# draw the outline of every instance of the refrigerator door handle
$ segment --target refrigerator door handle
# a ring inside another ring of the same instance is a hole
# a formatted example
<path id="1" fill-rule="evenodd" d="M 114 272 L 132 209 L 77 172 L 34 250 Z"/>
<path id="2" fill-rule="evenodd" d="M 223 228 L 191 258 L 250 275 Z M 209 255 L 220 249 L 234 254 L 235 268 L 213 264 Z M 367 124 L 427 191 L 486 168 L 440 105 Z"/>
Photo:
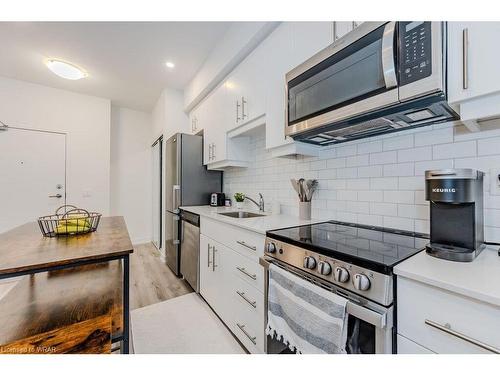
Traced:
<path id="1" fill-rule="evenodd" d="M 178 194 L 180 191 L 180 185 L 173 185 L 172 190 L 172 211 L 176 214 L 178 214 L 180 212 L 179 207 L 179 203 Z"/>

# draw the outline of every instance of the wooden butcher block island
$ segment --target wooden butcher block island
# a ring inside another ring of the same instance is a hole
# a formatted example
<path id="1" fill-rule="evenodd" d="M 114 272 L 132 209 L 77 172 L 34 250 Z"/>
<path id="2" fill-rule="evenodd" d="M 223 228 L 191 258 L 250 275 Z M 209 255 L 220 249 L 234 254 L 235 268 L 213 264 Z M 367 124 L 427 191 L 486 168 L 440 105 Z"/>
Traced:
<path id="1" fill-rule="evenodd" d="M 111 353 L 113 343 L 120 343 L 121 353 L 129 353 L 129 256 L 133 250 L 124 219 L 120 217 L 107 217 L 102 219 L 96 232 L 75 236 L 52 238 L 43 238 L 36 222 L 28 223 L 0 235 L 0 280 L 11 289 L 0 300 L 0 353 L 18 354 L 29 353 Z"/>

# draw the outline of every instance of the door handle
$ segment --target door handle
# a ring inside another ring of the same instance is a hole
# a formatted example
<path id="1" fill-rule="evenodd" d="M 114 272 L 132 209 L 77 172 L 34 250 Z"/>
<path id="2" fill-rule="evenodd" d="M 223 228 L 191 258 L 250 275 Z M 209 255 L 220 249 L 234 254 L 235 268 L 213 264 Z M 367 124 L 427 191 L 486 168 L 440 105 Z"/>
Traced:
<path id="1" fill-rule="evenodd" d="M 466 335 L 456 331 L 451 328 L 449 324 L 442 325 L 431 320 L 425 318 L 425 324 L 444 332 L 458 338 L 462 340 L 470 343 L 493 353 L 500 354 L 500 350 L 492 346 L 472 338 Z"/>
<path id="2" fill-rule="evenodd" d="M 252 301 L 246 297 L 245 293 L 237 290 L 236 293 L 246 302 L 251 306 L 254 308 L 256 308 L 256 301 Z"/>
<path id="3" fill-rule="evenodd" d="M 217 250 L 215 246 L 215 244 L 212 248 L 212 252 L 213 256 L 212 261 L 212 271 L 215 272 L 215 268 L 218 266 L 215 263 L 215 254 Z"/>
<path id="4" fill-rule="evenodd" d="M 382 66 L 384 81 L 387 89 L 389 89 L 397 86 L 397 80 L 395 64 L 394 59 L 394 46 L 395 28 L 396 24 L 393 20 L 384 26 L 384 32 L 382 38 Z"/>
<path id="5" fill-rule="evenodd" d="M 240 105 L 239 101 L 236 101 L 236 122 L 239 122 L 241 119 L 239 115 L 239 111 Z"/>
<path id="6" fill-rule="evenodd" d="M 49 198 L 62 198 L 62 194 L 59 194 L 59 193 L 55 195 L 49 195 Z"/>
<path id="7" fill-rule="evenodd" d="M 245 113 L 245 104 L 247 104 L 247 102 L 243 96 L 242 95 L 241 101 L 242 105 L 241 103 L 242 113 L 242 120 L 243 120 L 247 117 L 249 116 L 246 114 Z"/>
<path id="8" fill-rule="evenodd" d="M 256 341 L 257 337 L 251 335 L 246 331 L 245 326 L 244 324 L 237 323 L 237 326 L 251 342 L 255 345 L 256 345 Z"/>
<path id="9" fill-rule="evenodd" d="M 210 256 L 210 250 L 211 246 L 208 242 L 207 249 L 208 254 L 207 258 L 208 262 L 207 261 L 207 266 L 209 269 L 211 265 Z"/>
<path id="10" fill-rule="evenodd" d="M 469 35 L 468 28 L 464 28 L 463 31 L 462 39 L 463 65 L 463 69 L 462 73 L 463 77 L 463 88 L 464 90 L 468 89 L 468 53 Z"/>
<path id="11" fill-rule="evenodd" d="M 236 242 L 241 245 L 245 247 L 254 251 L 258 250 L 257 249 L 256 246 L 248 245 L 245 241 L 241 241 L 237 240 Z"/>
<path id="12" fill-rule="evenodd" d="M 180 192 L 180 185 L 173 185 L 172 190 L 172 211 L 177 214 L 178 212 L 179 214 L 178 201 L 177 196 L 177 192 Z"/>

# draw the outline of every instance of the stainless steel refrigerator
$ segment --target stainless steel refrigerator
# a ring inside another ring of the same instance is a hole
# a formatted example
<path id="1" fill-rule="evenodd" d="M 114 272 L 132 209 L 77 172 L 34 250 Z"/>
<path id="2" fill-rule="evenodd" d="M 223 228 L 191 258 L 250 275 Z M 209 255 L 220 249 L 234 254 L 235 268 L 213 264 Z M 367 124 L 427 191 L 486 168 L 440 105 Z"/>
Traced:
<path id="1" fill-rule="evenodd" d="M 165 240 L 166 262 L 169 267 L 177 276 L 181 276 L 180 270 L 180 228 L 179 206 L 208 205 L 210 201 L 210 193 L 222 191 L 222 182 L 223 174 L 219 171 L 208 171 L 203 164 L 203 136 L 178 133 L 165 142 L 165 198 L 166 202 L 165 229 Z"/>

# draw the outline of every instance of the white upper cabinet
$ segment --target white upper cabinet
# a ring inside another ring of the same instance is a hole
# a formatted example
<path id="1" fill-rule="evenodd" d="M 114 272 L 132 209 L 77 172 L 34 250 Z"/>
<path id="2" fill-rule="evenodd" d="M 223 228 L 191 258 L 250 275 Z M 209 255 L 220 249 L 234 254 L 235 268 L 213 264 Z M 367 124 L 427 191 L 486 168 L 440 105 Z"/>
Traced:
<path id="1" fill-rule="evenodd" d="M 242 126 L 264 115 L 265 111 L 265 81 L 263 78 L 263 72 L 269 62 L 266 60 L 266 56 L 262 55 L 261 51 L 257 48 L 245 59 L 227 79 L 225 85 L 229 99 L 227 111 L 231 114 L 231 118 L 229 130 Z"/>
<path id="2" fill-rule="evenodd" d="M 500 22 L 448 22 L 448 95 L 450 103 L 459 103 L 494 93 L 500 92 L 500 71 L 497 66 L 500 53 L 496 47 L 500 38 Z"/>
<path id="3" fill-rule="evenodd" d="M 204 147 L 204 163 L 210 169 L 221 169 L 227 167 L 242 167 L 247 166 L 247 161 L 249 157 L 249 145 L 248 138 L 242 137 L 235 139 L 228 139 L 227 132 L 232 122 L 231 113 L 228 109 L 231 99 L 227 87 L 227 83 L 224 83 L 214 90 L 210 94 L 200 105 L 198 111 L 199 123 L 203 123 Z"/>
<path id="4" fill-rule="evenodd" d="M 287 22 L 281 24 L 259 47 L 266 56 L 267 65 L 265 74 L 266 86 L 266 148 L 278 150 L 275 156 L 283 156 L 293 153 L 299 153 L 312 155 L 318 151 L 312 146 L 296 142 L 289 138 L 285 137 L 285 126 L 286 122 L 285 115 L 286 106 L 285 87 L 286 83 L 285 74 L 333 42 L 332 22 Z"/>
<path id="5" fill-rule="evenodd" d="M 200 106 L 198 106 L 190 112 L 189 117 L 189 126 L 188 130 L 190 134 L 196 134 L 203 130 L 203 115 L 201 109 L 200 111 Z M 202 121 L 200 123 L 200 117 Z"/>

